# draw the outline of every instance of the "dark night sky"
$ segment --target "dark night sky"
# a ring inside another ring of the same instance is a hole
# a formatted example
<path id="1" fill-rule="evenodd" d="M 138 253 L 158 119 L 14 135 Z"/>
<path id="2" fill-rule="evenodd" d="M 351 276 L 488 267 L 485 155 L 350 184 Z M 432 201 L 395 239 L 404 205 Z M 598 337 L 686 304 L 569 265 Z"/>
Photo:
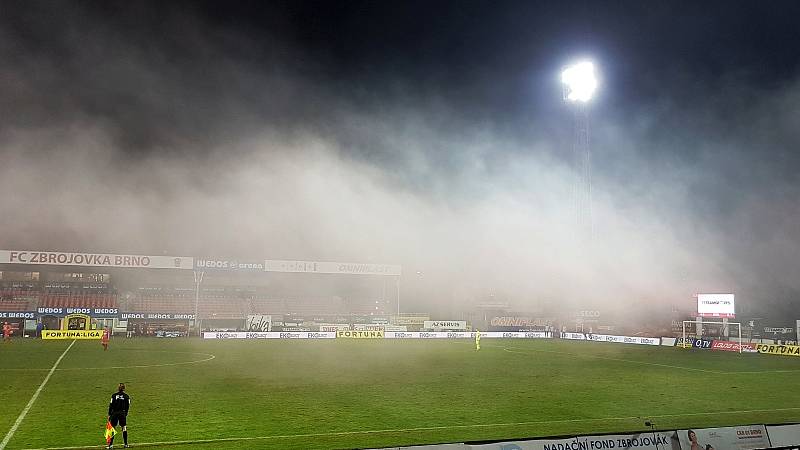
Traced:
<path id="1" fill-rule="evenodd" d="M 550 262 L 514 251 L 534 227 L 533 246 L 568 249 L 561 234 L 567 181 L 572 116 L 561 98 L 558 70 L 579 56 L 593 59 L 601 72 L 601 89 L 591 108 L 598 227 L 603 238 L 596 265 L 617 273 L 616 288 L 640 299 L 648 284 L 684 285 L 670 296 L 705 289 L 734 289 L 757 302 L 793 310 L 800 295 L 800 272 L 795 261 L 800 247 L 800 151 L 800 35 L 798 2 L 515 1 L 55 2 L 6 1 L 0 5 L 0 188 L 5 192 L 0 215 L 0 248 L 83 249 L 140 252 L 255 254 L 289 258 L 374 259 L 420 266 L 507 258 L 516 265 L 550 268 Z M 285 215 L 300 223 L 335 222 L 341 215 L 371 226 L 367 233 L 345 225 L 320 232 L 312 227 L 281 228 L 268 214 L 252 212 L 236 220 L 228 217 L 260 200 L 271 207 L 290 197 Z M 278 181 L 302 179 L 307 187 L 328 176 L 342 184 L 333 206 L 296 193 Z M 473 253 L 460 254 L 463 241 L 438 229 L 453 224 L 476 223 L 461 236 L 488 235 Z M 519 231 L 512 219 L 492 221 L 503 201 L 522 206 Z M 451 283 L 455 273 L 492 272 L 478 263 L 442 276 L 442 283 Z M 575 254 L 561 263 L 564 271 L 584 272 Z M 204 208 L 219 208 L 217 222 L 194 214 Z M 531 295 L 564 296 L 563 289 L 550 286 Z M 263 198 L 238 193 L 264 188 L 263 182 L 272 188 Z M 70 181 L 34 184 L 28 180 L 53 180 L 68 173 Z M 498 273 L 495 284 L 524 282 Z M 611 278 L 586 268 L 586 279 Z M 655 261 L 649 273 L 639 273 L 643 261 Z M 103 208 L 80 199 L 97 195 Z M 400 211 L 403 220 L 379 221 Z M 194 224 L 189 234 L 179 228 L 188 221 Z"/>

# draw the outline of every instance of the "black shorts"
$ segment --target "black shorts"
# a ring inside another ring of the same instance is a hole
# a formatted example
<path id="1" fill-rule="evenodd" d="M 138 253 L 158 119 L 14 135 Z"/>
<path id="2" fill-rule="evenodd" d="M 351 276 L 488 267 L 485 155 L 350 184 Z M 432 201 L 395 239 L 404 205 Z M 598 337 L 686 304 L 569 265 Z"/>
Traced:
<path id="1" fill-rule="evenodd" d="M 121 426 L 126 426 L 126 415 L 122 414 L 114 414 L 109 417 L 110 424 L 111 422 L 112 427 Z"/>

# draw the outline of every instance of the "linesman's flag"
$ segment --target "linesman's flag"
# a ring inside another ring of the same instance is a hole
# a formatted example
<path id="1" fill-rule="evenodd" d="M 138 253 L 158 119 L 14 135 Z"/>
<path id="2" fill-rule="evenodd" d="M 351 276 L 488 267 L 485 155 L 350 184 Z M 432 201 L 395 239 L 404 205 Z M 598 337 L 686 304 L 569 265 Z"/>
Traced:
<path id="1" fill-rule="evenodd" d="M 117 432 L 115 428 L 111 425 L 110 420 L 107 423 L 104 436 L 105 436 L 107 446 L 108 445 L 110 445 L 111 441 Z"/>

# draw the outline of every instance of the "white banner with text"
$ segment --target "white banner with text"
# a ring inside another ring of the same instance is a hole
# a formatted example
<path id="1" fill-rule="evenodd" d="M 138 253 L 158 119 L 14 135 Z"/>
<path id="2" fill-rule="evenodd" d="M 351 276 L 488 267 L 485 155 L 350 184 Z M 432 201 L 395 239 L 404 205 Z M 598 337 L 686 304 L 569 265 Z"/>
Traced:
<path id="1" fill-rule="evenodd" d="M 81 252 L 77 253 L 69 252 L 36 251 L 26 250 L 0 250 L 0 264 L 45 265 L 120 268 L 147 268 L 192 270 L 194 266 L 193 257 L 155 256 L 93 253 Z"/>

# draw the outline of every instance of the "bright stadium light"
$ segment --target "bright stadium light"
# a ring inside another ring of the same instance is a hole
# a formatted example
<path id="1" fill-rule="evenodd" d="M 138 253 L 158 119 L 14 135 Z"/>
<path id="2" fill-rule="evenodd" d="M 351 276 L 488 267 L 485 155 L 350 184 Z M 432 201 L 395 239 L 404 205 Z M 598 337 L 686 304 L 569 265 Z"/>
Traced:
<path id="1" fill-rule="evenodd" d="M 588 102 L 592 97 L 598 85 L 597 79 L 595 78 L 594 67 L 591 62 L 585 61 L 573 65 L 566 68 L 561 75 L 561 82 L 566 86 L 565 99 L 575 102 Z"/>

